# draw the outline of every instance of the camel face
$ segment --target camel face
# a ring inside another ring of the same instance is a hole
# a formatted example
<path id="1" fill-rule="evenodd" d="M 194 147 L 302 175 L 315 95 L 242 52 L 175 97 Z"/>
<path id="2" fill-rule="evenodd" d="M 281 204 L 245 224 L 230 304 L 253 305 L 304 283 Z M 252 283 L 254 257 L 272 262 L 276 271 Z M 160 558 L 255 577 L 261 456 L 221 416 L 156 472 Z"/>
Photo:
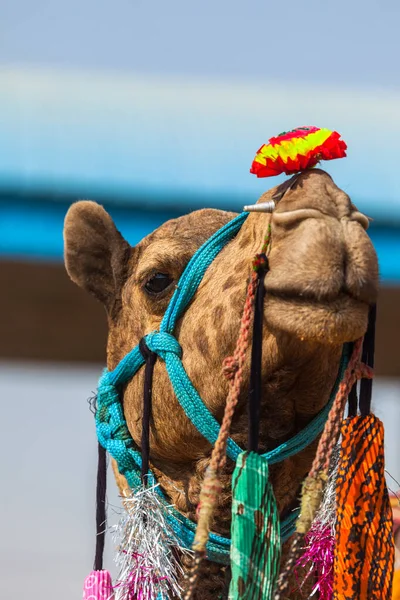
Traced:
<path id="1" fill-rule="evenodd" d="M 238 234 L 219 254 L 207 271 L 202 282 L 174 332 L 183 350 L 183 365 L 204 402 L 218 419 L 222 417 L 228 386 L 221 369 L 224 358 L 233 354 L 253 258 L 259 251 L 270 223 L 272 232 L 269 260 L 270 270 L 266 277 L 265 322 L 263 344 L 263 374 L 264 398 L 261 413 L 261 447 L 267 450 L 279 444 L 304 426 L 326 403 L 337 373 L 342 344 L 362 336 L 366 330 L 369 305 L 376 300 L 378 277 L 377 258 L 366 232 L 369 220 L 357 211 L 346 194 L 338 189 L 326 173 L 317 169 L 302 174 L 282 196 L 282 186 L 263 195 L 263 200 L 281 197 L 273 214 L 251 213 Z M 99 299 L 106 307 L 109 323 L 108 368 L 112 369 L 145 335 L 157 329 L 181 274 L 192 255 L 216 231 L 235 216 L 232 212 L 202 210 L 166 223 L 133 248 L 118 233 L 109 215 L 95 202 L 78 202 L 71 207 L 65 220 L 65 263 L 71 279 Z M 211 449 L 184 414 L 174 394 L 163 363 L 159 359 L 155 366 L 153 397 L 153 420 L 151 432 L 151 462 L 160 482 L 179 510 L 194 518 L 200 483 Z M 283 508 L 296 497 L 298 487 L 311 462 L 313 448 L 273 469 L 271 475 L 279 507 Z M 132 438 L 140 446 L 144 373 L 142 368 L 124 389 L 124 412 Z M 247 422 L 244 393 L 233 422 L 232 437 L 245 448 Z M 229 528 L 229 484 L 221 497 L 221 515 L 217 529 L 226 533 Z M 249 360 L 244 371 L 244 390 L 248 388 Z"/>
<path id="2" fill-rule="evenodd" d="M 218 417 L 221 413 L 227 385 L 221 374 L 222 360 L 233 352 L 253 256 L 259 251 L 269 223 L 272 229 L 272 241 L 269 259 L 270 269 L 266 279 L 265 323 L 266 371 L 272 372 L 282 356 L 296 353 L 296 346 L 304 350 L 320 344 L 334 347 L 362 336 L 366 328 L 369 304 L 376 300 L 378 273 L 376 256 L 366 231 L 368 219 L 357 211 L 346 194 L 338 189 L 326 172 L 316 170 L 300 175 L 292 188 L 285 192 L 271 218 L 270 214 L 251 214 L 235 239 L 225 247 L 208 270 L 192 302 L 181 319 L 176 334 L 183 349 L 184 366 L 205 402 Z M 108 214 L 95 202 L 78 202 L 69 209 L 65 224 L 65 257 L 67 269 L 72 279 L 104 303 L 109 317 L 108 366 L 113 369 L 121 358 L 145 335 L 157 329 L 181 274 L 192 255 L 210 235 L 234 217 L 233 213 L 214 210 L 201 210 L 166 223 L 133 248 L 120 236 Z M 159 363 L 156 368 L 155 417 L 172 429 L 160 449 L 160 458 L 176 458 L 184 452 L 187 458 L 200 458 L 207 445 L 184 418 L 177 429 L 175 420 L 180 411 L 163 367 Z M 125 413 L 135 442 L 140 440 L 141 392 L 142 376 L 138 375 L 127 387 L 125 394 Z M 263 200 L 275 198 L 279 189 L 275 188 L 263 196 Z"/>

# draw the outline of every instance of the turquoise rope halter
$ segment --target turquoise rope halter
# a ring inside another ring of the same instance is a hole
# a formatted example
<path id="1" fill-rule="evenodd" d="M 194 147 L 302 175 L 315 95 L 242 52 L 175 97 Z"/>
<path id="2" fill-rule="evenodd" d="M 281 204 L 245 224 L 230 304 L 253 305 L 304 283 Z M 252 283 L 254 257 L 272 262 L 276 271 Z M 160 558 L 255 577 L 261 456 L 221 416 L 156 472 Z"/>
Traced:
<path id="1" fill-rule="evenodd" d="M 249 213 L 242 213 L 224 226 L 209 238 L 191 258 L 180 279 L 162 320 L 159 330 L 148 334 L 144 339 L 148 348 L 164 362 L 176 396 L 186 415 L 201 434 L 213 445 L 217 439 L 220 427 L 219 423 L 204 404 L 182 365 L 182 349 L 173 334 L 176 323 L 192 299 L 207 269 L 224 246 L 237 234 Z M 124 357 L 113 371 L 105 370 L 99 381 L 97 397 L 96 426 L 99 442 L 117 462 L 119 472 L 124 476 L 133 492 L 141 486 L 141 454 L 135 447 L 124 417 L 120 393 L 122 386 L 134 376 L 145 362 L 138 345 Z M 328 403 L 308 425 L 291 439 L 264 455 L 269 464 L 275 464 L 293 456 L 307 447 L 322 432 L 335 396 L 349 359 L 349 350 L 345 344 L 343 351 L 338 377 Z M 169 512 L 169 523 L 183 548 L 191 549 L 195 534 L 196 524 L 173 508 Z M 230 539 L 211 533 L 207 547 L 208 559 L 221 564 L 229 564 Z M 284 543 L 293 533 L 298 511 L 294 511 L 281 522 L 281 538 Z M 235 462 L 242 449 L 230 437 L 227 446 L 227 456 Z M 166 507 L 171 505 L 158 485 L 156 489 Z M 151 485 L 157 484 L 154 474 L 149 470 L 147 482 Z"/>

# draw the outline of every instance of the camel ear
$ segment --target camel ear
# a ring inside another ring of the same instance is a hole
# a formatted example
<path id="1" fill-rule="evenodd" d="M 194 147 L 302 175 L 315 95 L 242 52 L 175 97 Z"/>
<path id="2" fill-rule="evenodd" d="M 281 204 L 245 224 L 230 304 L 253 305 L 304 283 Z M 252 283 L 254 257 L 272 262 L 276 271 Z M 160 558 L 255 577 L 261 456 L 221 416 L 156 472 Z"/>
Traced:
<path id="1" fill-rule="evenodd" d="M 128 275 L 128 265 L 131 252 L 131 247 L 124 239 L 116 228 L 109 214 L 99 204 L 89 201 L 80 201 L 70 207 L 66 216 L 64 226 L 64 257 L 66 269 L 72 281 L 93 295 L 104 304 L 109 313 L 113 313 L 115 307 L 119 305 L 121 289 Z"/>

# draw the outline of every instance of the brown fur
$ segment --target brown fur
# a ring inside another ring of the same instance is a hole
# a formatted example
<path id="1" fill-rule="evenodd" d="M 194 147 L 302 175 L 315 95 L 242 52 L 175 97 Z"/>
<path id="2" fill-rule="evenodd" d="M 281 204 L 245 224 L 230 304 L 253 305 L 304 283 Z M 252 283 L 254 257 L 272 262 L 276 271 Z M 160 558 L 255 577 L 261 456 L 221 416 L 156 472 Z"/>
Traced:
<path id="1" fill-rule="evenodd" d="M 269 222 L 272 226 L 271 269 L 266 279 L 265 326 L 263 345 L 263 403 L 260 420 L 261 446 L 264 451 L 273 448 L 300 430 L 326 403 L 336 377 L 342 344 L 360 337 L 366 330 L 368 305 L 376 300 L 378 275 L 376 255 L 365 231 L 368 222 L 324 171 L 314 170 L 300 176 L 279 202 L 273 215 L 251 214 L 236 238 L 223 249 L 208 270 L 193 300 L 181 319 L 175 333 L 183 349 L 183 365 L 205 403 L 218 419 L 222 418 L 228 383 L 221 374 L 222 360 L 234 351 L 252 258 L 259 250 Z M 96 203 L 80 202 L 70 208 L 65 221 L 65 262 L 71 278 L 102 301 L 106 305 L 109 321 L 108 366 L 111 370 L 143 335 L 157 329 L 174 289 L 174 284 L 157 298 L 149 297 L 143 285 L 157 271 L 169 274 L 176 283 L 190 257 L 211 234 L 232 218 L 234 214 L 213 210 L 201 210 L 165 224 L 132 248 L 119 236 L 108 214 Z M 152 465 L 164 490 L 182 513 L 194 519 L 202 478 L 210 457 L 211 448 L 188 420 L 174 395 L 163 364 L 160 359 L 155 366 L 151 439 Z M 271 468 L 271 477 L 280 511 L 295 500 L 301 482 L 310 466 L 315 449 L 315 443 L 298 455 Z M 127 385 L 124 394 L 124 411 L 132 437 L 139 447 L 140 441 L 143 374 L 142 369 Z M 228 535 L 230 523 L 230 478 L 233 467 L 229 460 L 214 527 L 214 531 Z M 198 600 L 214 599 L 225 584 L 223 568 L 206 563 L 207 577 L 201 578 Z M 247 359 L 242 396 L 233 422 L 232 437 L 244 448 L 247 436 L 246 391 L 248 387 L 249 363 Z M 277 188 L 263 195 L 263 201 L 278 196 Z M 117 472 L 117 482 L 121 490 L 127 485 Z"/>

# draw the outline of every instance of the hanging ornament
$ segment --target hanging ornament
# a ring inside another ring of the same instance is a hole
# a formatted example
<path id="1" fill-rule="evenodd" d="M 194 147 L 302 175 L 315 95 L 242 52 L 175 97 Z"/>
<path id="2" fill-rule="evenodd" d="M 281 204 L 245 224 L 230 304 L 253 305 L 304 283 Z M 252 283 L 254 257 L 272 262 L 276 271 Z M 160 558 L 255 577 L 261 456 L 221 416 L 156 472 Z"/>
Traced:
<path id="1" fill-rule="evenodd" d="M 289 175 L 316 166 L 320 160 L 330 160 L 346 156 L 347 145 L 337 132 L 312 126 L 298 128 L 288 132 L 284 132 L 275 137 L 270 138 L 269 143 L 262 146 L 258 151 L 251 167 L 250 172 L 260 178 L 274 176 L 284 173 Z"/>
<path id="2" fill-rule="evenodd" d="M 162 502 L 155 486 L 145 487 L 123 499 L 125 510 L 116 528 L 114 537 L 117 544 L 117 552 L 115 560 L 119 568 L 119 573 L 114 587 L 115 591 L 115 600 L 154 600 L 162 598 L 180 597 L 181 591 L 178 581 L 183 572 L 177 558 L 178 553 L 183 551 L 179 546 L 179 542 L 168 521 L 168 517 L 172 509 Z"/>
<path id="3" fill-rule="evenodd" d="M 114 590 L 112 584 L 111 576 L 109 572 L 105 570 L 93 570 L 85 580 L 84 585 L 83 600 L 114 600 Z"/>
<path id="4" fill-rule="evenodd" d="M 310 597 L 316 596 L 321 600 L 332 600 L 333 594 L 334 575 L 333 570 L 335 535 L 336 505 L 336 482 L 338 463 L 338 452 L 335 452 L 332 458 L 331 469 L 321 505 L 318 511 L 309 531 L 304 538 L 305 544 L 304 552 L 295 565 L 295 574 L 298 581 L 302 575 L 302 581 L 298 584 L 301 591 L 308 580 L 312 582 Z"/>
<path id="5" fill-rule="evenodd" d="M 94 565 L 94 569 L 86 578 L 84 583 L 83 600 L 114 600 L 114 594 L 110 572 L 103 570 L 103 559 L 105 540 L 105 532 L 107 527 L 106 516 L 106 498 L 107 466 L 106 453 L 104 448 L 98 443 L 98 464 L 97 475 L 96 498 L 96 543 Z"/>
<path id="6" fill-rule="evenodd" d="M 372 414 L 350 417 L 344 421 L 341 432 L 342 438 L 336 494 L 337 510 L 334 568 L 334 600 L 346 599 L 351 600 L 387 600 L 391 599 L 394 561 L 394 549 L 392 511 L 386 486 L 384 466 L 384 434 L 382 422 Z"/>
<path id="7" fill-rule="evenodd" d="M 372 382 L 372 370 L 374 362 L 376 306 L 371 306 L 367 332 L 364 339 L 362 355 L 363 376 L 360 383 L 360 392 L 358 406 L 360 414 L 357 414 L 357 397 L 355 393 L 355 402 L 349 405 L 349 417 L 343 421 L 341 429 L 341 443 L 336 490 L 336 510 L 334 572 L 334 600 L 387 600 L 391 598 L 393 581 L 394 559 L 393 517 L 385 477 L 384 444 L 384 424 L 371 412 Z"/>
<path id="8" fill-rule="evenodd" d="M 269 480 L 269 472 L 267 460 L 255 452 L 243 452 L 238 457 L 235 470 L 232 479 L 232 493 L 233 497 L 232 508 L 231 543 L 231 571 L 232 575 L 229 593 L 229 599 L 236 600 L 243 598 L 261 598 L 265 600 L 271 599 L 279 569 L 281 551 L 280 528 L 279 516 L 272 486 Z"/>

